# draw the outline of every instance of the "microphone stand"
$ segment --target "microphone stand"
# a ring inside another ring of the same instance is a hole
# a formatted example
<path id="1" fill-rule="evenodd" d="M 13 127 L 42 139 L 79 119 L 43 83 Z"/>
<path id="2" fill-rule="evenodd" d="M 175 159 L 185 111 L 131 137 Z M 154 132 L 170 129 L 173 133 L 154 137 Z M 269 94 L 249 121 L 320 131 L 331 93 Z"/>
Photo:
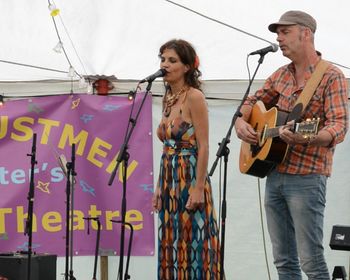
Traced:
<path id="1" fill-rule="evenodd" d="M 74 280 L 76 279 L 73 274 L 73 228 L 74 194 L 74 183 L 76 174 L 75 169 L 75 143 L 72 144 L 72 149 L 71 162 L 67 162 L 66 166 L 67 168 L 66 196 L 66 241 L 65 254 L 65 280 Z M 69 262 L 70 259 L 70 264 Z"/>
<path id="2" fill-rule="evenodd" d="M 123 185 L 121 217 L 121 222 L 120 220 L 121 225 L 120 246 L 120 253 L 118 273 L 118 279 L 123 280 L 123 268 L 124 251 L 125 229 L 125 220 L 127 201 L 126 202 L 127 169 L 129 156 L 128 149 L 128 144 L 132 134 L 137 122 L 138 118 L 151 87 L 153 81 L 148 81 L 148 85 L 142 101 L 140 106 L 134 119 L 132 116 L 133 106 L 130 113 L 128 126 L 126 132 L 125 137 L 116 161 L 117 162 L 109 180 L 108 185 L 111 186 L 116 175 L 116 173 L 121 162 L 122 162 L 122 172 L 123 176 L 122 177 Z M 124 278 L 125 280 L 130 278 L 129 274 L 124 276 L 129 278 Z"/>
<path id="3" fill-rule="evenodd" d="M 73 280 L 77 279 L 73 276 L 73 247 L 74 249 L 73 242 L 73 232 L 74 234 L 73 228 L 74 208 L 74 199 L 75 181 L 75 177 L 77 174 L 75 170 L 75 162 L 76 158 L 75 143 L 72 144 L 71 158 L 71 162 L 67 162 L 67 170 L 70 164 L 71 172 L 70 178 L 68 175 L 68 179 L 70 180 L 71 188 L 71 198 L 70 205 L 71 203 L 70 212 L 70 268 L 69 279 Z"/>
<path id="4" fill-rule="evenodd" d="M 226 212 L 226 200 L 227 178 L 227 174 L 228 158 L 230 151 L 227 145 L 230 141 L 232 130 L 237 118 L 242 116 L 242 113 L 240 112 L 241 108 L 249 94 L 251 86 L 254 80 L 256 74 L 260 66 L 263 62 L 265 54 L 260 54 L 260 58 L 258 64 L 252 77 L 250 80 L 246 91 L 241 102 L 232 118 L 231 124 L 228 131 L 226 135 L 219 144 L 219 148 L 216 154 L 216 158 L 209 173 L 209 176 L 212 176 L 214 172 L 217 165 L 218 161 L 221 157 L 224 157 L 224 171 L 223 190 L 223 194 L 221 210 L 221 237 L 220 258 L 220 279 L 224 279 L 224 260 L 225 238 Z"/>
<path id="5" fill-rule="evenodd" d="M 27 200 L 28 198 L 28 217 L 26 221 L 25 235 L 28 235 L 28 250 L 27 255 L 28 253 L 27 270 L 27 279 L 30 280 L 31 274 L 31 266 L 32 244 L 32 228 L 33 224 L 34 192 L 34 174 L 35 164 L 37 164 L 36 157 L 36 143 L 37 135 L 35 132 L 33 135 L 32 147 L 31 154 L 26 155 L 31 157 L 31 162 L 30 183 L 29 190 Z"/>
<path id="6" fill-rule="evenodd" d="M 130 237 L 128 247 L 127 257 L 126 268 L 124 275 L 124 279 L 130 279 L 130 275 L 128 273 L 130 259 L 131 251 L 132 247 L 133 235 L 134 230 L 132 224 L 128 223 L 129 222 L 124 222 L 125 225 L 129 226 L 131 231 L 130 233 Z M 122 223 L 121 221 L 115 220 L 110 220 L 111 222 L 118 223 Z"/>
<path id="7" fill-rule="evenodd" d="M 85 218 L 85 217 L 82 219 L 88 220 L 88 235 L 89 233 L 89 221 L 92 220 L 96 221 L 98 225 L 97 235 L 96 240 L 95 254 L 94 263 L 93 277 L 92 280 L 97 280 L 96 276 L 97 268 L 97 263 L 99 251 L 100 234 L 101 228 L 101 224 L 99 218 L 100 217 L 89 217 Z"/>

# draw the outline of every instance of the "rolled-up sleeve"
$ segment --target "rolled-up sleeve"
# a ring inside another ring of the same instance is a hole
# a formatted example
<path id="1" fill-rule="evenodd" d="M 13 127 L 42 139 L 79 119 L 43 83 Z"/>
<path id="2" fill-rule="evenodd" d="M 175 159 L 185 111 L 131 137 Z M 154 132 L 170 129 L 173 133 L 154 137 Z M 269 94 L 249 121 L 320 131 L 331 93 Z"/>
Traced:
<path id="1" fill-rule="evenodd" d="M 333 77 L 329 79 L 326 90 L 325 103 L 325 112 L 326 116 L 325 125 L 322 130 L 326 130 L 328 132 L 332 135 L 333 139 L 330 145 L 331 147 L 343 141 L 347 132 L 349 127 L 348 96 L 348 85 L 346 80 L 343 74 L 338 72 L 339 73 L 333 73 Z"/>

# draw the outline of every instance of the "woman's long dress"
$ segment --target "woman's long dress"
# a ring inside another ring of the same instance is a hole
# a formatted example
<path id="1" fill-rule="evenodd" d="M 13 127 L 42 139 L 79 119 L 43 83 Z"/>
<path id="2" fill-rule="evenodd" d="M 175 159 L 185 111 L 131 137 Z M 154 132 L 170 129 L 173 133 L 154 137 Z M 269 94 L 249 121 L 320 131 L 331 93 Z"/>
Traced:
<path id="1" fill-rule="evenodd" d="M 162 122 L 159 126 L 157 132 L 158 136 L 164 145 L 160 164 L 159 185 L 161 192 L 162 207 L 159 212 L 158 237 L 158 279 L 165 280 L 181 279 L 192 280 L 200 280 L 207 279 L 213 280 L 220 279 L 220 261 L 219 234 L 213 202 L 211 187 L 207 180 L 205 186 L 205 203 L 203 209 L 190 211 L 185 208 L 190 192 L 196 185 L 197 147 L 195 133 L 193 125 L 183 120 L 181 115 L 169 123 Z"/>

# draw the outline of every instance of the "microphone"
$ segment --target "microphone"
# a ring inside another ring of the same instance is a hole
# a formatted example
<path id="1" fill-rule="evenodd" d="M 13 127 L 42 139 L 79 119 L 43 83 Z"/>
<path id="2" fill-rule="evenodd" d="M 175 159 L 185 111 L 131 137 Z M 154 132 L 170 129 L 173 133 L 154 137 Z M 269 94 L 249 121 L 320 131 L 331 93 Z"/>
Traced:
<path id="1" fill-rule="evenodd" d="M 269 52 L 277 52 L 278 48 L 279 48 L 278 45 L 274 44 L 271 44 L 270 46 L 260 49 L 250 53 L 249 55 L 253 55 L 257 54 L 264 55 L 268 53 Z"/>
<path id="2" fill-rule="evenodd" d="M 153 82 L 153 80 L 157 79 L 155 78 L 166 76 L 164 75 L 168 72 L 164 69 L 159 69 L 158 71 L 151 75 L 143 79 L 139 82 L 140 84 L 146 82 Z"/>
<path id="3" fill-rule="evenodd" d="M 68 178 L 68 174 L 67 163 L 68 163 L 66 158 L 65 155 L 61 154 L 60 156 L 59 154 L 58 161 L 59 165 L 65 177 L 69 179 L 72 184 L 71 178 Z M 76 183 L 76 179 L 74 177 L 74 184 Z"/>
<path id="4" fill-rule="evenodd" d="M 58 161 L 59 165 L 61 169 L 65 176 L 66 178 L 68 173 L 67 166 L 67 162 L 66 158 L 62 153 L 60 156 L 59 154 Z"/>

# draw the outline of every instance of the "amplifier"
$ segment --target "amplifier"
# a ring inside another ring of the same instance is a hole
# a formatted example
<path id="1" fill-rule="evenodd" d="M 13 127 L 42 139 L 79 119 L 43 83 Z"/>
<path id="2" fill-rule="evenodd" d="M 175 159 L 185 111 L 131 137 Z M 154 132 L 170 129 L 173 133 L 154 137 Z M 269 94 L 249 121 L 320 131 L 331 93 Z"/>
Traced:
<path id="1" fill-rule="evenodd" d="M 332 231 L 331 239 L 330 241 L 330 245 L 331 249 L 337 250 L 341 250 L 350 251 L 350 226 L 336 225 L 334 225 Z"/>
<path id="2" fill-rule="evenodd" d="M 20 254 L 0 253 L 0 275 L 4 277 L 8 278 L 8 280 L 20 280 L 27 279 L 28 258 L 28 254 Z M 55 255 L 37 254 L 31 256 L 31 272 L 30 279 L 37 280 L 56 280 L 56 268 L 57 256 Z"/>

